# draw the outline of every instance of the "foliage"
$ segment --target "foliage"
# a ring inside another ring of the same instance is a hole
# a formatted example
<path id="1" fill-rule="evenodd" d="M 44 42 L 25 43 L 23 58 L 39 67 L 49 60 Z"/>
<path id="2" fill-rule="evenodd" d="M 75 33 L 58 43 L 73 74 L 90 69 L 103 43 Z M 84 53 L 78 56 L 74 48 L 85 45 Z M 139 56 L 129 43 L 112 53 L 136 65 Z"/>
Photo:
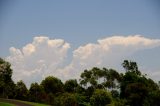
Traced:
<path id="1" fill-rule="evenodd" d="M 54 94 L 60 92 L 64 91 L 63 90 L 63 84 L 60 79 L 57 78 L 52 76 L 49 76 L 45 78 L 41 83 L 42 87 L 44 88 L 45 92 L 49 94 L 49 93 L 53 93 Z"/>
<path id="2" fill-rule="evenodd" d="M 30 96 L 29 94 L 30 98 L 29 100 L 33 102 L 43 102 L 43 100 L 42 99 L 44 98 L 42 98 L 44 93 L 45 93 L 43 87 L 37 83 L 32 83 L 30 87 L 29 92 Z"/>
<path id="3" fill-rule="evenodd" d="M 64 85 L 64 90 L 67 92 L 75 92 L 78 85 L 77 80 L 67 80 Z"/>
<path id="4" fill-rule="evenodd" d="M 15 98 L 21 100 L 27 100 L 28 98 L 28 90 L 26 86 L 22 80 L 18 81 L 20 82 L 17 82 L 15 90 L 16 90 Z"/>
<path id="5" fill-rule="evenodd" d="M 100 89 L 96 89 L 96 91 L 95 91 L 90 99 L 90 102 L 92 106 L 104 106 L 108 104 L 111 104 L 112 100 L 111 94 L 105 90 Z"/>
<path id="6" fill-rule="evenodd" d="M 49 76 L 44 79 L 40 84 L 36 83 L 32 83 L 28 91 L 24 82 L 20 81 L 15 84 L 12 79 L 12 71 L 10 63 L 0 58 L 0 97 L 5 98 L 17 99 L 48 104 L 55 106 L 112 106 L 128 106 L 126 105 L 133 106 L 160 106 L 160 82 L 156 83 L 151 79 L 147 77 L 141 73 L 136 62 L 125 60 L 122 64 L 123 68 L 125 69 L 125 73 L 120 73 L 113 69 L 102 68 L 102 69 L 95 67 L 89 70 L 85 70 L 81 74 L 79 82 L 75 79 L 69 79 L 63 84 L 61 80 L 53 76 Z"/>
<path id="7" fill-rule="evenodd" d="M 111 93 L 112 97 L 115 98 L 119 98 L 120 95 L 118 91 L 116 90 L 112 90 Z"/>
<path id="8" fill-rule="evenodd" d="M 10 103 L 0 102 L 0 106 L 15 106 L 15 105 Z"/>
<path id="9" fill-rule="evenodd" d="M 127 72 L 132 72 L 136 74 L 137 75 L 141 75 L 141 73 L 138 69 L 138 67 L 137 63 L 132 61 L 124 60 L 124 63 L 123 61 L 122 65 Z"/>
<path id="10" fill-rule="evenodd" d="M 11 77 L 12 77 L 12 73 L 11 64 L 10 63 L 6 61 L 1 58 L 0 59 L 0 97 L 7 98 L 13 97 L 14 93 L 13 95 L 14 87 L 15 86 L 13 81 Z"/>
<path id="11" fill-rule="evenodd" d="M 113 101 L 112 105 L 115 106 L 128 106 L 126 105 L 127 101 L 125 99 L 115 98 L 117 99 L 113 99 Z"/>
<path id="12" fill-rule="evenodd" d="M 70 93 L 64 93 L 60 95 L 54 100 L 54 104 L 52 105 L 57 106 L 77 106 L 78 104 L 77 100 L 75 95 Z"/>
<path id="13" fill-rule="evenodd" d="M 127 60 L 125 60 L 123 64 L 122 63 L 123 67 L 127 70 L 126 71 L 125 75 L 124 75 L 120 85 L 120 89 L 121 93 L 120 92 L 120 97 L 125 99 L 127 100 L 127 104 L 129 104 L 131 106 L 142 106 L 147 105 L 155 106 L 153 101 L 157 99 L 153 99 L 154 97 L 154 93 L 156 91 L 160 91 L 159 87 L 158 86 L 154 81 L 150 79 L 145 77 L 145 75 L 142 75 L 140 71 L 139 72 L 137 64 L 136 62 L 132 62 Z M 156 97 L 158 97 L 158 95 L 155 96 Z M 151 97 L 152 97 L 152 98 L 148 98 Z M 151 102 L 146 102 L 149 101 Z"/>
<path id="14" fill-rule="evenodd" d="M 117 87 L 118 86 L 121 79 L 121 76 L 120 75 L 116 70 L 112 69 L 108 69 L 104 68 L 102 69 L 95 67 L 90 70 L 84 70 L 84 71 L 81 75 L 80 83 L 83 87 L 84 86 L 85 89 L 89 88 L 100 89 L 113 89 Z"/>

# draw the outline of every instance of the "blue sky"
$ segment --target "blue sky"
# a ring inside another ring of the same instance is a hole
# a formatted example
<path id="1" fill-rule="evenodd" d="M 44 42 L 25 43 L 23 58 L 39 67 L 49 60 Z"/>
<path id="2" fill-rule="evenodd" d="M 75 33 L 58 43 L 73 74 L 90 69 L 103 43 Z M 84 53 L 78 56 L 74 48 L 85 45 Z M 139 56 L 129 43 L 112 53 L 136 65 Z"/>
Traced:
<path id="1" fill-rule="evenodd" d="M 97 43 L 97 39 L 102 39 L 107 37 L 118 36 L 140 35 L 146 38 L 153 39 L 160 39 L 160 16 L 159 12 L 160 8 L 160 4 L 159 0 L 105 0 L 67 0 L 47 0 L 49 1 L 41 0 L 14 0 L 16 1 L 9 0 L 5 0 L 2 2 L 1 0 L 0 23 L 0 51 L 1 49 L 0 56 L 5 58 L 10 55 L 9 50 L 10 47 L 14 47 L 19 49 L 23 48 L 27 44 L 32 42 L 34 37 L 42 35 L 50 38 L 51 39 L 55 38 L 64 40 L 70 44 L 69 54 L 72 58 L 72 52 L 81 46 L 91 43 Z M 152 67 L 156 68 L 150 68 L 156 70 L 160 69 L 159 64 L 160 62 L 159 57 L 160 51 L 160 47 L 157 47 L 154 49 L 145 50 L 137 52 L 129 57 L 143 64 L 141 65 Z M 153 62 L 147 62 L 151 60 Z M 153 63 L 153 65 L 150 64 Z"/>
<path id="2" fill-rule="evenodd" d="M 92 0 L 86 0 L 88 1 L 83 0 L 77 1 L 73 0 L 65 1 L 54 1 L 50 0 L 47 2 L 43 0 L 33 0 L 35 1 L 30 0 L 24 1 L 19 0 L 12 1 L 2 2 L 1 18 L 0 22 L 2 23 L 0 26 L 1 45 L 0 47 L 3 52 L 0 53 L 1 56 L 8 56 L 8 47 L 13 46 L 20 47 L 31 41 L 34 36 L 41 35 L 46 35 L 52 38 L 60 38 L 64 39 L 69 42 L 73 43 L 76 47 L 81 44 L 84 44 L 90 42 L 94 42 L 98 39 L 108 36 L 117 35 L 129 35 L 140 34 L 152 38 L 159 38 L 160 32 L 160 15 L 158 10 L 160 3 L 156 0 L 152 1 L 148 0 L 124 0 L 120 1 L 114 0 L 104 0 L 100 1 Z"/>

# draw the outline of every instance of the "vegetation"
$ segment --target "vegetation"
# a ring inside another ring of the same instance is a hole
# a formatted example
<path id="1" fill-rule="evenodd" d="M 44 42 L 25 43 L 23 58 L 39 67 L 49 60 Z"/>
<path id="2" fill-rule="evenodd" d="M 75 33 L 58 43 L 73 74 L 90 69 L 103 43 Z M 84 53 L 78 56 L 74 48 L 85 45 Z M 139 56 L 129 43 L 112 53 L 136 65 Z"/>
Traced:
<path id="1" fill-rule="evenodd" d="M 136 62 L 125 60 L 122 64 L 125 71 L 124 73 L 120 73 L 113 69 L 101 68 L 94 67 L 90 70 L 85 70 L 81 74 L 79 81 L 72 79 L 68 80 L 64 83 L 58 78 L 51 76 L 46 77 L 40 84 L 33 82 L 28 90 L 26 86 L 21 80 L 15 84 L 12 79 L 12 71 L 10 63 L 9 63 L 4 60 L 0 58 L 0 98 L 6 98 L 22 100 L 28 101 L 41 103 L 48 104 L 55 106 L 160 106 L 160 81 L 158 84 L 151 79 L 141 73 Z"/>
<path id="2" fill-rule="evenodd" d="M 0 106 L 15 106 L 15 105 L 10 103 L 0 102 Z"/>
<path id="3" fill-rule="evenodd" d="M 33 102 L 23 101 L 19 100 L 15 100 L 15 101 L 23 103 L 32 105 L 33 106 L 50 106 L 48 105 L 42 104 Z"/>
<path id="4" fill-rule="evenodd" d="M 25 101 L 12 99 L 6 99 L 0 98 L 0 106 L 29 106 L 27 105 L 32 106 L 30 105 L 35 106 L 49 106 L 49 105 L 38 103 Z"/>
<path id="5" fill-rule="evenodd" d="M 92 96 L 91 95 L 90 101 L 91 105 L 94 106 L 104 106 L 108 104 L 111 104 L 112 100 L 111 94 L 105 90 L 101 89 L 96 89 Z"/>

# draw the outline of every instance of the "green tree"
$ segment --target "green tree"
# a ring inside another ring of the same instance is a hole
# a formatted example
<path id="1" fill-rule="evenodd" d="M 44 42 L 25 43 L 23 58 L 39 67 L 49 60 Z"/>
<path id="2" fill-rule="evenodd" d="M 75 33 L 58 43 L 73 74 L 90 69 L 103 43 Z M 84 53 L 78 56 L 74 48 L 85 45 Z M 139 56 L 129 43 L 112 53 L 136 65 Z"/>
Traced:
<path id="1" fill-rule="evenodd" d="M 138 70 L 138 66 L 137 63 L 132 61 L 124 60 L 124 62 L 122 64 L 123 68 L 127 71 L 126 72 L 130 71 L 134 73 L 135 73 L 140 76 L 141 74 L 142 73 Z"/>
<path id="2" fill-rule="evenodd" d="M 126 88 L 129 84 L 138 82 L 138 78 L 139 80 L 141 76 L 140 72 L 141 73 L 138 69 L 137 63 L 135 62 L 130 61 L 130 63 L 128 60 L 124 60 L 124 62 L 122 64 L 123 68 L 126 70 L 125 76 L 124 74 L 120 85 L 121 93 L 120 94 L 121 98 L 125 98 L 126 94 L 125 96 L 125 92 Z"/>
<path id="3" fill-rule="evenodd" d="M 136 82 L 138 83 L 132 83 L 127 85 L 125 92 L 125 98 L 127 98 L 130 105 L 131 106 L 143 106 L 145 98 L 146 96 L 147 98 L 148 92 L 147 88 L 144 84 L 140 83 Z"/>
<path id="4" fill-rule="evenodd" d="M 57 106 L 78 106 L 78 102 L 76 98 L 76 95 L 74 94 L 68 93 L 64 93 L 60 95 L 56 98 L 55 97 L 54 104 L 52 105 Z"/>
<path id="5" fill-rule="evenodd" d="M 106 78 L 104 83 L 102 84 L 107 88 L 112 88 L 110 89 L 117 88 L 119 85 L 119 81 L 120 83 L 121 78 L 120 74 L 115 70 L 114 69 L 110 69 L 106 71 L 104 70 L 106 72 L 103 72 L 107 74 L 104 74 L 105 79 Z"/>
<path id="6" fill-rule="evenodd" d="M 158 100 L 155 99 L 159 97 L 159 95 L 155 95 L 155 93 L 153 92 L 159 91 L 158 83 L 157 85 L 152 79 L 148 78 L 146 78 L 146 75 L 142 75 L 140 71 L 138 69 L 137 63 L 135 62 L 130 61 L 130 62 L 127 60 L 126 59 L 122 65 L 126 71 L 126 73 L 124 74 L 120 84 L 120 97 L 127 100 L 127 104 L 129 104 L 131 106 L 159 106 L 154 104 L 155 103 L 157 103 Z M 152 102 L 153 100 L 154 102 Z M 153 98 L 150 98 L 151 97 Z"/>
<path id="7" fill-rule="evenodd" d="M 63 92 L 63 84 L 60 79 L 57 78 L 52 76 L 49 76 L 45 78 L 41 83 L 42 87 L 44 88 L 45 92 L 49 94 L 50 93 L 55 94 L 59 92 Z"/>
<path id="8" fill-rule="evenodd" d="M 96 89 L 91 98 L 90 97 L 90 102 L 92 106 L 104 106 L 110 104 L 111 104 L 112 100 L 112 97 L 110 93 L 105 90 L 101 89 Z"/>
<path id="9" fill-rule="evenodd" d="M 30 101 L 35 102 L 43 102 L 42 99 L 43 99 L 42 96 L 44 94 L 44 90 L 42 86 L 37 83 L 32 83 L 29 90 L 30 99 L 29 97 Z"/>
<path id="10" fill-rule="evenodd" d="M 120 95 L 118 91 L 116 90 L 112 90 L 111 93 L 113 98 L 119 98 Z"/>
<path id="11" fill-rule="evenodd" d="M 77 80 L 70 79 L 72 80 L 67 80 L 64 85 L 64 90 L 67 92 L 75 92 L 78 85 Z"/>
<path id="12" fill-rule="evenodd" d="M 84 86 L 85 88 L 89 87 L 87 86 L 92 76 L 92 72 L 87 70 L 84 70 L 83 74 L 82 72 L 81 74 L 80 78 L 81 76 L 80 83 L 80 84 Z"/>
<path id="13" fill-rule="evenodd" d="M 14 94 L 13 95 L 14 88 L 15 86 L 13 81 L 11 77 L 12 77 L 12 73 L 11 64 L 10 63 L 6 61 L 1 58 L 0 59 L 0 97 L 8 98 L 12 98 Z"/>
<path id="14" fill-rule="evenodd" d="M 28 90 L 26 86 L 22 80 L 21 79 L 18 83 L 17 81 L 16 87 L 16 91 L 15 98 L 21 100 L 28 100 Z"/>
<path id="15" fill-rule="evenodd" d="M 150 106 L 160 106 L 160 90 L 155 90 L 151 92 L 150 91 L 149 95 L 148 95 L 146 100 Z"/>

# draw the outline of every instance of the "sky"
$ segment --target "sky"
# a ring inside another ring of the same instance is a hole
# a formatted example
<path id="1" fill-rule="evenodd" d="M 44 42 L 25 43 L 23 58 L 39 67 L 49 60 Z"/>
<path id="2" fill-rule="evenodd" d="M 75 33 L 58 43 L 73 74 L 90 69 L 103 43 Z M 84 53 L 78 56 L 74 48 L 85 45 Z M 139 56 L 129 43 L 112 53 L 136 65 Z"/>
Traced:
<path id="1" fill-rule="evenodd" d="M 64 81 L 73 78 L 77 78 L 84 69 L 89 69 L 95 66 L 101 67 L 112 68 L 116 69 L 120 72 L 124 72 L 121 64 L 125 58 L 137 62 L 142 73 L 147 73 L 149 77 L 153 78 L 155 81 L 159 81 L 160 75 L 160 19 L 160 4 L 159 0 L 119 0 L 78 0 L 50 0 L 46 1 L 42 0 L 1 0 L 0 7 L 0 57 L 4 58 L 12 64 L 13 76 L 14 81 L 23 80 L 28 85 L 32 82 L 39 82 L 48 75 L 52 75 L 60 78 Z"/>

